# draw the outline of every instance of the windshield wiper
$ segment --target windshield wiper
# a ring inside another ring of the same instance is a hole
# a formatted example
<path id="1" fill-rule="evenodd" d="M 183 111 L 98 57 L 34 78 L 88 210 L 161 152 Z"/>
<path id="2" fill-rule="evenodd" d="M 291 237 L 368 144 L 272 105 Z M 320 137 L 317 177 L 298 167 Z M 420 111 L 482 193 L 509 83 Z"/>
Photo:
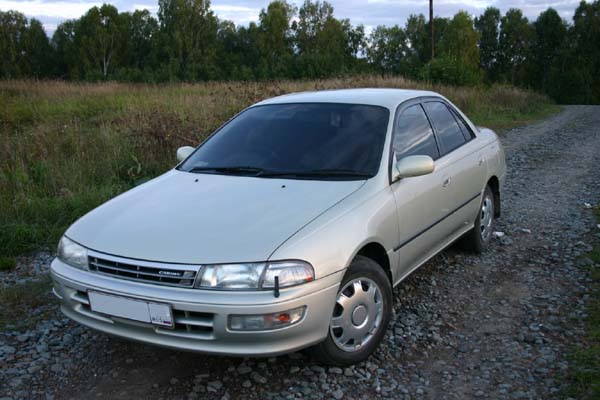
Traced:
<path id="1" fill-rule="evenodd" d="M 228 167 L 194 167 L 187 171 L 192 173 L 205 172 L 210 172 L 230 174 L 242 174 L 259 175 L 266 171 L 261 168 L 256 167 L 244 166 L 230 166 Z"/>
<path id="2" fill-rule="evenodd" d="M 310 178 L 336 178 L 340 179 L 359 178 L 367 179 L 372 177 L 372 175 L 361 171 L 338 169 L 301 170 L 266 170 L 258 167 L 242 166 L 230 166 L 226 167 L 193 167 L 187 172 L 196 173 L 203 172 L 242 175 L 249 175 L 259 177 L 282 177 L 297 178 L 301 177 Z"/>
<path id="3" fill-rule="evenodd" d="M 366 179 L 372 177 L 372 175 L 361 171 L 337 169 L 321 169 L 319 170 L 300 170 L 278 171 L 264 171 L 258 175 L 260 176 L 269 177 L 306 177 L 325 178 L 329 177 L 346 178 L 364 178 Z"/>

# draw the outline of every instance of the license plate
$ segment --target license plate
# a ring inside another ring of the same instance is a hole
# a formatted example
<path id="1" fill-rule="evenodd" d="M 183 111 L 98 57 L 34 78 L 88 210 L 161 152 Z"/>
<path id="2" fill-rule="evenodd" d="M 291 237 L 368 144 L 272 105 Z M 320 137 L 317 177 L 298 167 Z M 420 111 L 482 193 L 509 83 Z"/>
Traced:
<path id="1" fill-rule="evenodd" d="M 170 305 L 167 304 L 148 302 L 141 300 L 106 294 L 92 291 L 88 291 L 88 296 L 92 311 L 112 316 L 138 321 L 171 328 L 173 327 L 173 319 Z"/>

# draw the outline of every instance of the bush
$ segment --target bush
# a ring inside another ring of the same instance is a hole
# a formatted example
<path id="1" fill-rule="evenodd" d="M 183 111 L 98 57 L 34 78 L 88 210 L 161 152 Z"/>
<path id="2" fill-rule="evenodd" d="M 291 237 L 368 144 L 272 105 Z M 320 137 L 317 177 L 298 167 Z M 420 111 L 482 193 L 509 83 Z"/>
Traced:
<path id="1" fill-rule="evenodd" d="M 449 57 L 444 57 L 440 58 L 436 58 L 423 67 L 420 74 L 423 79 L 430 82 L 458 86 L 471 86 L 479 84 L 482 82 L 482 74 L 480 69 L 465 65 Z"/>

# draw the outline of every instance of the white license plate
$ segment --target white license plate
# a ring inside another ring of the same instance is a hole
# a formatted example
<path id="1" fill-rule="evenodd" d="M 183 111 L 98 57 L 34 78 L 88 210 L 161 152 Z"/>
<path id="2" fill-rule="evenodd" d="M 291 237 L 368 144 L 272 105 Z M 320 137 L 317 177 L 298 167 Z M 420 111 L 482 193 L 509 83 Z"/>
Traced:
<path id="1" fill-rule="evenodd" d="M 92 291 L 88 291 L 88 296 L 92 311 L 112 316 L 148 323 L 165 327 L 173 327 L 173 319 L 170 305 L 158 303 L 148 302 L 141 300 L 106 294 Z"/>

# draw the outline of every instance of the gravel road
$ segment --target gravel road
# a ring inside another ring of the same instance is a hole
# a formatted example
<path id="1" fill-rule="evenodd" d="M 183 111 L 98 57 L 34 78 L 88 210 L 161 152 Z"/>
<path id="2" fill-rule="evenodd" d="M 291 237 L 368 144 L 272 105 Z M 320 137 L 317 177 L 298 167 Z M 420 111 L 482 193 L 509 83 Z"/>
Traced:
<path id="1" fill-rule="evenodd" d="M 507 153 L 508 179 L 503 195 L 503 216 L 495 229 L 506 234 L 496 239 L 488 252 L 480 256 L 467 255 L 451 247 L 408 278 L 395 291 L 395 313 L 383 344 L 375 355 L 357 367 L 343 369 L 322 367 L 301 353 L 269 359 L 221 358 L 156 348 L 110 337 L 73 324 L 60 315 L 53 300 L 30 313 L 38 322 L 28 330 L 0 332 L 0 399 L 27 398 L 58 399 L 77 398 L 156 399 L 237 398 L 273 399 L 288 398 L 330 398 L 341 399 L 404 398 L 458 399 L 469 398 L 512 399 L 557 398 L 562 384 L 559 378 L 570 367 L 565 356 L 570 346 L 581 338 L 589 280 L 582 265 L 591 261 L 580 257 L 591 249 L 591 243 L 600 239 L 600 233 L 588 205 L 597 205 L 600 199 L 600 106 L 570 106 L 544 121 L 507 132 L 501 136 Z M 44 253 L 22 259 L 16 272 L 0 274 L 0 287 L 45 275 L 51 255 Z"/>

